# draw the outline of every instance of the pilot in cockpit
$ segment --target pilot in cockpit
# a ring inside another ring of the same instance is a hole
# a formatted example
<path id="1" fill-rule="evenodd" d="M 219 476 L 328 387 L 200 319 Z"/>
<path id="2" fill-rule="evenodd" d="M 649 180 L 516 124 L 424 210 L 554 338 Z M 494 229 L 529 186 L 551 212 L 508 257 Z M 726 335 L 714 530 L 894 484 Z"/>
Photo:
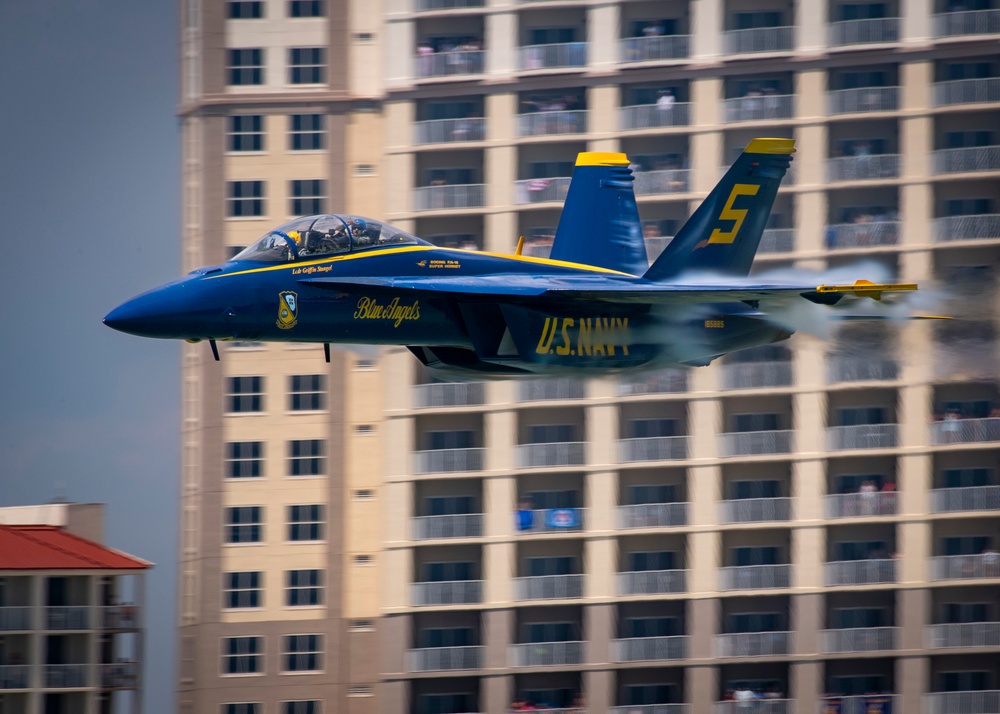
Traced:
<path id="1" fill-rule="evenodd" d="M 351 222 L 351 233 L 352 243 L 355 248 L 367 247 L 373 245 L 372 237 L 368 234 L 365 220 L 355 218 Z"/>

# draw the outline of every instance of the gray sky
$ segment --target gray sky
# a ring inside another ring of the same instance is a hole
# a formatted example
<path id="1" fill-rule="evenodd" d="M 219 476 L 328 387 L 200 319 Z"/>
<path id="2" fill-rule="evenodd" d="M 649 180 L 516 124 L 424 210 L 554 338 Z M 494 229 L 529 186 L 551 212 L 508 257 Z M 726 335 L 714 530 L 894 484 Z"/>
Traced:
<path id="1" fill-rule="evenodd" d="M 158 564 L 147 580 L 148 623 L 146 712 L 153 714 L 172 712 L 173 688 L 179 433 L 179 345 L 130 337 L 103 327 L 101 317 L 118 303 L 179 274 L 179 131 L 176 117 L 176 3 L 172 0 L 0 0 L 0 217 L 3 235 L 0 264 L 0 345 L 0 506 L 47 502 L 59 491 L 74 501 L 107 503 L 107 542 Z"/>

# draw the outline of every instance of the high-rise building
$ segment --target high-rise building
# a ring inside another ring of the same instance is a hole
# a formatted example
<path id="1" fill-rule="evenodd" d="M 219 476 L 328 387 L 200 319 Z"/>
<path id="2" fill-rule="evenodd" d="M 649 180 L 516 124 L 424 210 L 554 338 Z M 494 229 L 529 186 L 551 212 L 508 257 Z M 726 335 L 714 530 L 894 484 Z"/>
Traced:
<path id="1" fill-rule="evenodd" d="M 707 368 L 585 381 L 436 383 L 405 350 L 389 350 L 376 360 L 336 350 L 329 366 L 319 348 L 231 343 L 217 364 L 203 344 L 185 348 L 180 700 L 182 711 L 243 713 L 372 711 L 423 714 L 505 711 L 521 699 L 590 712 L 717 714 L 743 711 L 726 696 L 760 691 L 759 712 L 804 714 L 833 694 L 842 713 L 861 712 L 875 693 L 896 712 L 983 714 L 1000 702 L 1000 511 L 997 323 L 1000 250 L 1000 10 L 985 2 L 878 2 L 410 0 L 332 2 L 185 0 L 182 9 L 185 265 L 210 264 L 298 213 L 341 212 L 379 217 L 439 244 L 511 252 L 522 234 L 529 254 L 546 254 L 578 151 L 624 151 L 631 159 L 648 252 L 654 258 L 750 138 L 794 137 L 799 147 L 759 250 L 756 270 L 867 266 L 852 273 L 939 285 L 937 310 L 963 320 L 833 326 L 798 319 L 809 335 L 723 358 Z"/>

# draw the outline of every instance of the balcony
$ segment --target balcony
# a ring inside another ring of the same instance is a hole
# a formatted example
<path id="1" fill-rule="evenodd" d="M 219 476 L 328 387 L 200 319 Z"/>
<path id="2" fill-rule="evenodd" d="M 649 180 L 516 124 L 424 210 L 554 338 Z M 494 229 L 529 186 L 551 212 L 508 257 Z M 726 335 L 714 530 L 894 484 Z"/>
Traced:
<path id="1" fill-rule="evenodd" d="M 655 104 L 626 106 L 619 109 L 620 129 L 624 131 L 683 126 L 688 126 L 690 103 L 674 103 L 668 108 L 661 108 Z"/>
<path id="2" fill-rule="evenodd" d="M 748 590 L 786 588 L 790 586 L 790 564 L 730 566 L 720 568 L 720 590 Z"/>
<path id="3" fill-rule="evenodd" d="M 416 582 L 411 584 L 411 605 L 416 606 L 451 605 L 473 604 L 481 602 L 482 581 L 474 580 L 458 581 Z"/>
<path id="4" fill-rule="evenodd" d="M 841 383 L 873 381 L 895 381 L 898 377 L 898 363 L 893 359 L 870 357 L 865 358 L 837 356 L 830 356 L 827 363 L 827 381 L 832 384 Z"/>
<path id="5" fill-rule="evenodd" d="M 619 463 L 626 463 L 668 460 L 682 460 L 687 458 L 688 452 L 688 436 L 671 436 L 669 437 L 648 437 L 623 439 L 619 440 Z"/>
<path id="6" fill-rule="evenodd" d="M 572 177 L 553 177 L 555 178 L 531 179 L 515 181 L 515 204 L 519 205 L 549 202 L 564 202 Z"/>
<path id="7" fill-rule="evenodd" d="M 847 181 L 872 180 L 888 178 L 895 178 L 899 176 L 901 160 L 899 154 L 872 154 L 874 155 L 852 156 L 834 158 L 827 160 L 827 178 L 828 182 Z"/>
<path id="8" fill-rule="evenodd" d="M 1000 556 L 993 553 L 986 554 L 938 556 L 930 558 L 931 580 L 968 580 L 973 579 L 996 578 L 1000 577 Z"/>
<path id="9" fill-rule="evenodd" d="M 976 418 L 945 420 L 930 424 L 931 439 L 932 444 L 940 445 L 989 442 L 1000 441 L 1000 418 Z"/>
<path id="10" fill-rule="evenodd" d="M 832 250 L 845 250 L 895 245 L 898 243 L 899 221 L 893 220 L 876 220 L 878 221 L 837 224 L 827 225 L 826 230 L 826 238 L 828 247 Z"/>
<path id="11" fill-rule="evenodd" d="M 665 369 L 627 378 L 620 381 L 617 390 L 619 396 L 630 396 L 656 394 L 682 393 L 687 391 L 688 377 L 687 371 L 678 369 Z"/>
<path id="12" fill-rule="evenodd" d="M 748 96 L 724 100 L 724 123 L 789 119 L 793 116 L 793 95 L 775 95 Z"/>
<path id="13" fill-rule="evenodd" d="M 973 511 L 1000 510 L 1000 486 L 981 486 L 979 487 L 971 487 L 936 489 L 931 491 L 931 513 L 939 513 Z"/>
<path id="14" fill-rule="evenodd" d="M 102 664 L 100 667 L 101 687 L 107 689 L 134 689 L 138 687 L 139 671 L 139 666 L 137 662 L 120 662 L 113 664 Z"/>
<path id="15" fill-rule="evenodd" d="M 23 689 L 27 689 L 29 685 L 29 665 L 0 665 L 0 690 Z"/>
<path id="16" fill-rule="evenodd" d="M 526 379 L 518 382 L 518 399 L 523 402 L 538 401 L 567 400 L 581 399 L 585 397 L 585 382 L 581 379 L 563 378 L 565 379 Z"/>
<path id="17" fill-rule="evenodd" d="M 924 695 L 924 714 L 995 714 L 1000 711 L 1000 690 L 982 690 L 975 691 L 934 692 Z"/>
<path id="18" fill-rule="evenodd" d="M 899 18 L 869 18 L 830 23 L 829 34 L 829 44 L 833 46 L 897 42 L 899 38 Z"/>
<path id="19" fill-rule="evenodd" d="M 87 671 L 89 666 L 85 664 L 62 664 L 58 665 L 44 665 L 43 687 L 52 688 L 82 688 L 88 686 L 87 679 Z"/>
<path id="20" fill-rule="evenodd" d="M 724 500 L 720 502 L 720 521 L 727 524 L 763 522 L 770 521 L 786 521 L 790 519 L 791 504 L 792 498 L 749 498 L 745 499 Z"/>
<path id="21" fill-rule="evenodd" d="M 483 467 L 483 455 L 485 450 L 481 448 L 464 448 L 462 449 L 438 449 L 419 451 L 414 452 L 415 461 L 414 470 L 418 474 L 461 472 L 481 471 Z"/>
<path id="22" fill-rule="evenodd" d="M 975 622 L 971 623 L 938 624 L 927 626 L 927 648 L 1000 648 L 1000 622 Z"/>
<path id="23" fill-rule="evenodd" d="M 663 637 L 648 637 L 616 639 L 612 641 L 612 661 L 617 662 L 657 661 L 684 659 L 686 655 L 688 636 L 665 636 Z"/>
<path id="24" fill-rule="evenodd" d="M 587 42 L 571 42 L 569 43 L 559 43 L 523 46 L 519 48 L 520 70 L 530 70 L 585 67 L 587 63 Z"/>
<path id="25" fill-rule="evenodd" d="M 612 706 L 609 710 L 610 714 L 689 714 L 690 709 L 690 705 L 682 703 L 675 703 L 671 704 L 659 704 Z"/>
<path id="26" fill-rule="evenodd" d="M 456 143 L 474 141 L 482 141 L 485 137 L 485 119 L 481 117 L 469 118 L 430 120 L 415 122 L 414 127 L 414 145 L 420 145 L 446 143 Z"/>
<path id="27" fill-rule="evenodd" d="M 897 694 L 874 694 L 872 695 L 842 696 L 828 697 L 822 700 L 820 712 L 837 711 L 841 714 L 867 714 L 871 711 L 873 706 L 878 706 L 877 711 L 883 712 L 898 711 Z M 839 701 L 839 709 L 833 704 Z"/>
<path id="28" fill-rule="evenodd" d="M 518 667 L 573 665 L 581 664 L 584 643 L 576 641 L 568 641 L 564 642 L 553 642 L 523 643 L 511 645 L 509 649 L 509 661 L 511 666 Z"/>
<path id="29" fill-rule="evenodd" d="M 683 526 L 687 524 L 687 503 L 676 503 L 669 503 L 625 505 L 617 507 L 619 528 L 626 529 L 660 527 Z"/>
<path id="30" fill-rule="evenodd" d="M 555 443 L 543 443 L 519 444 L 516 448 L 517 462 L 518 468 L 536 468 L 581 465 L 585 463 L 585 442 L 557 442 Z"/>
<path id="31" fill-rule="evenodd" d="M 484 206 L 484 200 L 485 184 L 461 184 L 459 185 L 447 185 L 419 187 L 414 189 L 414 210 L 420 211 L 477 208 Z"/>
<path id="32" fill-rule="evenodd" d="M 1000 101 L 1000 77 L 956 80 L 938 82 L 933 85 L 933 102 L 935 106 L 943 106 L 973 103 L 991 103 Z"/>
<path id="33" fill-rule="evenodd" d="M 574 508 L 556 508 L 545 510 L 541 509 L 535 510 L 518 510 L 516 514 L 518 533 L 567 532 L 577 532 L 583 530 L 584 513 L 586 509 Z"/>
<path id="34" fill-rule="evenodd" d="M 446 77 L 458 77 L 483 74 L 484 68 L 486 51 L 478 50 L 462 51 L 455 50 L 422 55 L 414 56 L 415 76 L 419 79 Z"/>
<path id="35" fill-rule="evenodd" d="M 825 653 L 853 653 L 895 650 L 897 645 L 898 627 L 872 627 L 870 628 L 834 629 L 821 631 L 821 651 Z"/>
<path id="36" fill-rule="evenodd" d="M 574 599 L 583 597 L 583 588 L 584 576 L 580 574 L 567 574 L 565 575 L 553 575 L 518 577 L 514 579 L 514 599 L 519 600 Z"/>
<path id="37" fill-rule="evenodd" d="M 547 136 L 585 133 L 587 129 L 587 110 L 560 110 L 558 111 L 545 111 L 522 113 L 517 116 L 517 129 L 519 137 Z"/>
<path id="38" fill-rule="evenodd" d="M 657 170 L 636 172 L 633 188 L 636 195 L 654 195 L 686 192 L 690 190 L 690 177 L 691 171 L 686 169 L 673 169 L 671 170 Z"/>
<path id="39" fill-rule="evenodd" d="M 731 54 L 785 52 L 793 50 L 794 32 L 794 27 L 771 27 L 724 31 L 724 45 L 726 53 Z"/>
<path id="40" fill-rule="evenodd" d="M 719 434 L 719 443 L 720 455 L 724 457 L 790 453 L 793 430 L 770 430 L 766 431 L 735 432 Z"/>
<path id="41" fill-rule="evenodd" d="M 826 510 L 826 517 L 831 519 L 838 518 L 863 518 L 887 516 L 894 516 L 897 512 L 897 492 L 892 491 L 875 492 L 840 494 L 834 494 L 825 496 Z"/>
<path id="42" fill-rule="evenodd" d="M 719 657 L 750 657 L 784 655 L 789 654 L 789 632 L 768 631 L 770 632 L 736 633 L 719 634 L 714 637 L 714 645 L 715 655 Z"/>
<path id="43" fill-rule="evenodd" d="M 419 12 L 428 11 L 484 7 L 484 0 L 415 0 L 415 9 Z"/>
<path id="44" fill-rule="evenodd" d="M 661 571 L 625 571 L 617 574 L 618 586 L 618 591 L 621 596 L 664 594 L 686 592 L 686 570 L 663 570 Z"/>
<path id="45" fill-rule="evenodd" d="M 795 710 L 795 700 L 781 699 L 762 699 L 749 702 L 723 701 L 713 703 L 713 714 L 745 714 L 749 712 L 756 714 L 793 714 Z"/>
<path id="46" fill-rule="evenodd" d="M 865 87 L 830 91 L 827 95 L 828 113 L 832 115 L 858 113 L 897 111 L 899 104 L 899 88 L 894 86 L 884 87 Z"/>
<path id="47" fill-rule="evenodd" d="M 982 10 L 961 11 L 941 13 L 933 15 L 935 37 L 946 37 L 968 35 L 979 35 L 1000 34 L 1000 10 L 994 9 L 986 9 Z"/>
<path id="48" fill-rule="evenodd" d="M 982 146 L 939 150 L 933 152 L 932 170 L 935 175 L 942 174 L 993 171 L 1000 170 L 1000 146 Z"/>
<path id="49" fill-rule="evenodd" d="M 89 608 L 81 606 L 63 607 L 45 607 L 45 616 L 46 630 L 85 630 L 90 628 Z"/>
<path id="50" fill-rule="evenodd" d="M 779 253 L 790 252 L 793 250 L 795 229 L 791 228 L 770 228 L 764 230 L 758 248 L 758 253 Z"/>
<path id="51" fill-rule="evenodd" d="M 484 647 L 480 646 L 461 646 L 459 647 L 442 647 L 415 649 L 407 651 L 407 672 L 417 672 L 464 670 L 478 669 L 482 666 Z"/>
<path id="52" fill-rule="evenodd" d="M 116 605 L 114 606 L 105 606 L 100 608 L 101 618 L 101 627 L 106 630 L 137 630 L 139 626 L 137 619 L 137 608 L 133 605 Z"/>
<path id="53" fill-rule="evenodd" d="M 938 218 L 934 219 L 934 242 L 946 242 L 970 240 L 987 240 L 1000 238 L 1000 214 L 983 214 L 981 215 L 964 215 Z"/>
<path id="54" fill-rule="evenodd" d="M 21 630 L 25 631 L 34 629 L 31 622 L 31 614 L 32 608 L 28 606 L 5 606 L 0 608 L 0 631 L 16 631 Z"/>
<path id="55" fill-rule="evenodd" d="M 412 538 L 416 540 L 454 538 L 476 538 L 482 536 L 482 514 L 451 514 L 447 515 L 421 516 L 411 518 L 412 528 Z"/>
<path id="56" fill-rule="evenodd" d="M 888 558 L 884 559 L 871 559 L 840 561 L 830 561 L 825 564 L 825 581 L 827 586 L 854 585 L 866 585 L 896 582 L 897 563 L 895 559 Z"/>
<path id="57" fill-rule="evenodd" d="M 690 37 L 686 35 L 661 35 L 625 38 L 619 41 L 620 50 L 619 54 L 621 63 L 650 62 L 683 59 L 687 58 L 690 53 Z"/>
<path id="58" fill-rule="evenodd" d="M 458 382 L 454 383 L 434 383 L 415 385 L 412 390 L 414 407 L 418 409 L 482 405 L 484 401 L 484 384 L 480 382 Z"/>
<path id="59" fill-rule="evenodd" d="M 722 366 L 723 389 L 729 390 L 738 389 L 746 389 L 767 388 L 789 386 L 792 382 L 792 366 L 790 362 L 780 361 L 771 361 L 767 362 L 751 362 L 726 364 Z"/>
<path id="60" fill-rule="evenodd" d="M 861 425 L 827 427 L 827 450 L 882 449 L 888 449 L 895 448 L 898 444 L 898 424 L 859 424 Z"/>

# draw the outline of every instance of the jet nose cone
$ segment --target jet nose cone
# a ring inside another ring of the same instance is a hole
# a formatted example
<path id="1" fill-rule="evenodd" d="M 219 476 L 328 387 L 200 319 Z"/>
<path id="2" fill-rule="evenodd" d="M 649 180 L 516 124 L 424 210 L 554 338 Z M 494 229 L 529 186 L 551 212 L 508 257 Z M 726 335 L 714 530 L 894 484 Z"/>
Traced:
<path id="1" fill-rule="evenodd" d="M 104 324 L 116 330 L 130 334 L 146 337 L 171 338 L 186 337 L 183 333 L 191 326 L 184 323 L 191 318 L 192 304 L 190 288 L 182 283 L 173 283 L 161 287 L 136 297 L 120 305 L 105 316 L 103 320 Z"/>
<path id="2" fill-rule="evenodd" d="M 153 316 L 141 298 L 136 298 L 122 304 L 107 314 L 102 322 L 109 327 L 122 332 L 138 335 L 146 335 L 151 326 L 150 321 Z"/>

